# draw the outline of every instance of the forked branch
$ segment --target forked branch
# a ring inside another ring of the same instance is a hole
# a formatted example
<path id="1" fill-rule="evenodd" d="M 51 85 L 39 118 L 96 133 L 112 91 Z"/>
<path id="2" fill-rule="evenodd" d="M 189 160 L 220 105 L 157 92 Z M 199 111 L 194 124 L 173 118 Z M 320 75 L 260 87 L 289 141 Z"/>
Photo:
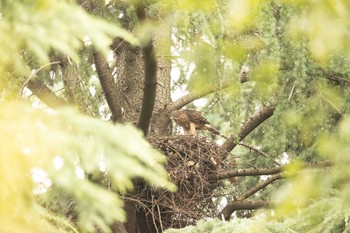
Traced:
<path id="1" fill-rule="evenodd" d="M 221 219 L 228 220 L 231 214 L 236 211 L 239 210 L 251 210 L 263 208 L 267 208 L 272 206 L 270 202 L 268 201 L 231 201 L 229 205 L 225 206 L 225 211 L 223 212 L 222 210 L 220 213 L 217 217 Z"/>
<path id="2" fill-rule="evenodd" d="M 232 151 L 238 144 L 241 141 L 251 132 L 266 120 L 272 116 L 275 109 L 276 108 L 272 106 L 268 106 L 263 108 L 257 112 L 251 117 L 241 126 L 239 134 L 230 136 L 221 147 L 225 152 L 221 155 L 224 160 L 228 154 L 228 152 Z"/>
<path id="3" fill-rule="evenodd" d="M 225 220 L 229 220 L 230 217 L 233 212 L 237 210 L 236 205 L 237 205 L 237 201 L 242 203 L 243 201 L 257 192 L 275 181 L 283 178 L 282 174 L 276 174 L 267 179 L 268 180 L 263 181 L 250 189 L 238 197 L 235 201 L 231 202 L 228 203 L 218 215 L 219 218 L 224 218 Z M 267 202 L 266 205 L 268 204 Z M 262 207 L 261 205 L 260 208 Z"/>
<path id="4" fill-rule="evenodd" d="M 220 173 L 219 172 L 216 176 L 211 178 L 223 179 L 232 177 L 237 176 L 260 175 L 272 175 L 268 179 L 264 180 L 242 194 L 233 201 L 228 203 L 218 215 L 219 218 L 223 218 L 226 220 L 228 220 L 233 212 L 237 210 L 248 209 L 253 209 L 251 206 L 247 205 L 245 201 L 246 199 L 267 186 L 280 179 L 284 178 L 286 174 L 281 172 L 286 169 L 286 165 L 278 167 L 263 169 L 245 169 Z M 322 161 L 314 163 L 307 163 L 303 165 L 303 168 L 324 168 L 333 166 L 333 163 L 329 161 Z M 258 202 L 253 205 L 253 207 L 259 208 L 271 206 L 269 202 Z"/>

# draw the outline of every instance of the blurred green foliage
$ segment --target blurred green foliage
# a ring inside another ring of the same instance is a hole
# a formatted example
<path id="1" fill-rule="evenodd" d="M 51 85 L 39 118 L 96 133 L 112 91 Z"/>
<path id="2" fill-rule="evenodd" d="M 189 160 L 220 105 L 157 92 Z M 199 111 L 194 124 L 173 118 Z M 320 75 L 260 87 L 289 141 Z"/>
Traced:
<path id="1" fill-rule="evenodd" d="M 31 71 L 29 63 L 37 62 L 39 66 L 46 65 L 50 62 L 49 53 L 53 50 L 59 53 L 65 54 L 75 61 L 79 61 L 78 49 L 82 47 L 87 41 L 95 47 L 107 54 L 109 45 L 116 36 L 120 37 L 134 45 L 138 44 L 137 39 L 124 29 L 115 25 L 94 17 L 70 1 L 42 0 L 18 1 L 4 0 L 0 2 L 1 21 L 0 22 L 0 34 L 1 40 L 0 52 L 2 55 L 0 58 L 0 90 L 5 98 L 8 93 L 4 89 L 10 86 L 17 86 L 14 90 L 18 93 L 20 89 L 19 83 L 24 83 L 23 76 L 28 76 Z"/>
<path id="2" fill-rule="evenodd" d="M 215 74 L 208 77 L 201 73 L 189 86 L 200 88 L 205 83 L 214 83 L 218 85 L 225 79 L 237 79 L 241 66 L 248 65 L 250 69 L 249 75 L 250 81 L 241 85 L 237 84 L 232 91 L 216 93 L 206 98 L 208 103 L 203 109 L 209 121 L 220 127 L 220 131 L 225 135 L 236 134 L 242 122 L 246 121 L 251 114 L 265 105 L 277 105 L 273 117 L 251 133 L 244 141 L 260 149 L 268 154 L 269 158 L 265 158 L 243 147 L 236 147 L 232 153 L 237 160 L 239 168 L 275 166 L 274 161 L 292 163 L 287 172 L 290 176 L 286 180 L 284 185 L 278 184 L 251 197 L 251 200 L 269 200 L 277 202 L 275 211 L 258 214 L 255 220 L 243 220 L 235 218 L 232 223 L 212 222 L 201 222 L 195 227 L 189 227 L 182 230 L 170 230 L 167 232 L 265 232 L 301 232 L 349 232 L 348 225 L 349 198 L 348 185 L 348 154 L 349 103 L 350 60 L 348 39 L 350 28 L 349 22 L 350 10 L 349 0 L 310 1 L 284 0 L 266 1 L 220 1 L 216 10 L 221 12 L 220 17 L 209 17 L 215 10 L 207 14 L 208 20 L 194 31 L 203 33 L 194 37 L 187 35 L 181 42 L 186 47 L 200 40 L 207 42 L 214 54 L 206 52 L 204 57 L 213 57 L 197 67 L 215 67 Z M 261 180 L 254 176 L 239 180 L 239 185 L 226 187 L 232 196 L 239 195 Z M 302 168 L 305 162 L 316 162 L 320 160 L 327 160 L 334 163 L 334 167 L 320 170 Z M 210 33 L 205 32 L 205 28 L 210 28 Z M 273 190 L 275 195 L 270 196 Z M 240 212 L 235 213 L 240 217 Z"/>
<path id="3" fill-rule="evenodd" d="M 273 233 L 288 232 L 292 233 L 307 232 L 315 233 L 350 232 L 349 223 L 349 209 L 341 207 L 340 199 L 332 198 L 324 198 L 304 209 L 300 210 L 297 214 L 290 216 L 283 221 L 269 220 L 263 216 L 258 216 L 251 219 L 236 219 L 235 221 L 225 222 L 217 219 L 206 221 L 199 221 L 196 226 L 192 226 L 181 229 L 170 229 L 164 232 L 169 233 L 230 233 L 234 232 L 241 233 Z"/>
<path id="4" fill-rule="evenodd" d="M 1 103 L 0 126 L 2 130 L 0 138 L 0 187 L 2 191 L 0 197 L 0 216 L 2 229 L 9 229 L 5 232 L 23 232 L 18 230 L 26 228 L 26 232 L 46 232 L 46 227 L 40 223 L 49 224 L 51 219 L 47 216 L 60 213 L 47 213 L 38 206 L 42 198 L 55 192 L 55 189 L 61 190 L 73 200 L 78 211 L 78 225 L 81 230 L 91 232 L 96 226 L 108 233 L 108 225 L 116 220 L 123 221 L 125 217 L 122 208 L 122 202 L 118 195 L 132 189 L 132 179 L 136 177 L 142 177 L 152 185 L 175 190 L 175 186 L 167 180 L 167 173 L 161 164 L 165 162 L 165 157 L 146 142 L 141 133 L 132 126 L 115 125 L 81 115 L 73 110 L 63 110 L 59 112 L 47 112 L 34 109 L 28 105 L 16 103 Z M 111 181 L 113 188 L 109 190 L 93 182 L 89 177 L 94 174 L 102 179 L 106 179 Z M 61 199 L 52 198 L 46 199 L 46 205 L 50 206 Z M 66 226 L 58 223 L 48 227 L 62 229 Z M 59 220 L 63 222 L 68 220 Z"/>
<path id="5" fill-rule="evenodd" d="M 243 147 L 236 147 L 231 157 L 237 158 L 239 168 L 272 166 L 274 161 L 294 162 L 288 169 L 290 175 L 285 185 L 277 185 L 269 190 L 260 192 L 250 199 L 264 200 L 271 196 L 271 190 L 279 189 L 271 198 L 278 203 L 274 212 L 259 213 L 254 219 L 237 219 L 233 222 L 201 221 L 197 226 L 180 230 L 187 232 L 259 232 L 264 229 L 268 232 L 348 232 L 349 188 L 348 154 L 350 82 L 349 33 L 350 4 L 348 0 L 257 0 L 241 1 L 235 0 L 181 1 L 153 0 L 145 2 L 150 22 L 139 25 L 133 7 L 127 4 L 139 4 L 140 1 L 93 1 L 96 5 L 92 16 L 71 1 L 39 0 L 18 1 L 2 0 L 0 4 L 0 83 L 1 99 L 15 98 L 32 72 L 49 64 L 57 54 L 64 54 L 75 60 L 85 94 L 93 88 L 96 94 L 84 96 L 90 115 L 106 117 L 109 110 L 99 108 L 103 105 L 102 92 L 96 79 L 91 59 L 92 46 L 107 54 L 112 40 L 119 36 L 133 45 L 140 44 L 137 39 L 112 21 L 134 32 L 143 43 L 150 39 L 151 33 L 158 30 L 160 34 L 171 27 L 172 53 L 172 67 L 179 71 L 179 79 L 174 83 L 175 89 L 199 90 L 208 84 L 220 88 L 224 81 L 231 80 L 236 85 L 226 91 L 220 91 L 207 97 L 207 104 L 202 108 L 209 120 L 225 135 L 236 134 L 240 126 L 251 114 L 265 105 L 277 104 L 274 116 L 249 135 L 244 141 L 263 150 L 269 157 L 263 158 Z M 124 219 L 121 210 L 122 203 L 117 194 L 97 184 L 96 180 L 121 194 L 132 187 L 131 178 L 141 176 L 154 185 L 175 189 L 166 179 L 167 175 L 161 165 L 165 159 L 150 147 L 132 126 L 115 126 L 85 117 L 69 110 L 56 113 L 34 110 L 26 105 L 2 103 L 0 115 L 1 134 L 0 187 L 3 191 L 0 196 L 0 224 L 5 232 L 63 232 L 78 231 L 63 216 L 67 210 L 59 202 L 75 202 L 74 211 L 85 211 L 78 215 L 78 226 L 86 232 L 97 226 L 105 230 L 111 221 Z M 36 75 L 56 91 L 63 87 L 59 69 L 51 69 L 54 75 L 44 70 Z M 229 199 L 254 186 L 260 178 L 250 177 L 228 187 Z M 301 170 L 301 163 L 325 159 L 334 163 L 334 168 L 325 171 Z M 243 65 L 249 66 L 250 81 L 242 84 L 238 78 Z M 47 181 L 33 182 L 35 171 L 47 176 Z M 32 193 L 43 185 L 47 189 L 45 193 Z"/>
<path id="6" fill-rule="evenodd" d="M 92 44 L 96 49 L 106 54 L 113 39 L 120 37 L 134 45 L 138 45 L 138 40 L 123 28 L 91 15 L 71 1 L 40 0 L 22 1 L 9 1 L 5 0 L 0 2 L 0 54 L 0 86 L 1 96 L 0 129 L 0 189 L 0 218 L 1 232 L 91 232 L 98 228 L 106 232 L 110 231 L 108 226 L 115 221 L 125 221 L 120 195 L 133 188 L 132 178 L 141 177 L 151 184 L 166 189 L 175 190 L 175 186 L 167 180 L 167 174 L 163 167 L 165 158 L 147 143 L 140 132 L 132 126 L 114 125 L 84 116 L 77 112 L 68 109 L 57 112 L 40 110 L 36 110 L 29 105 L 4 101 L 18 97 L 19 93 L 28 77 L 34 77 L 31 73 L 50 64 L 53 52 L 64 54 L 76 62 L 85 62 L 80 49 L 84 46 Z M 65 213 L 70 207 L 64 201 L 73 202 L 76 216 L 74 224 Z M 44 82 L 47 78 L 53 87 L 52 75 L 44 70 L 40 77 Z M 99 184 L 94 180 L 105 181 L 106 186 Z M 88 74 L 89 69 L 78 67 Z M 63 209 L 54 207 L 61 205 Z"/>

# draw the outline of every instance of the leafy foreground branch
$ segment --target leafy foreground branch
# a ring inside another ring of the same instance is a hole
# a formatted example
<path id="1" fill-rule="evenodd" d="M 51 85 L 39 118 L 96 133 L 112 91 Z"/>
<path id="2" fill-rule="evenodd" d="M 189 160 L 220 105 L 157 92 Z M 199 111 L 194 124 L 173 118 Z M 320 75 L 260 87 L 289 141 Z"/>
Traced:
<path id="1" fill-rule="evenodd" d="M 89 232 L 99 229 L 110 233 L 109 225 L 116 221 L 124 221 L 125 217 L 122 208 L 122 202 L 117 193 L 124 193 L 132 188 L 132 178 L 141 177 L 150 184 L 167 189 L 174 190 L 175 186 L 167 180 L 167 173 L 162 165 L 165 161 L 163 156 L 149 145 L 140 132 L 131 126 L 115 125 L 81 115 L 74 111 L 67 110 L 52 114 L 34 109 L 30 106 L 16 103 L 1 103 L 0 126 L 2 130 L 0 137 L 0 188 L 4 191 L 0 193 L 0 217 L 3 229 L 7 232 L 20 232 L 24 226 L 27 232 L 40 232 L 44 229 L 53 232 L 70 232 L 72 228 L 76 228 L 80 231 Z M 56 221 L 52 221 L 54 215 L 65 215 L 54 207 L 64 203 L 65 197 L 74 203 L 76 214 L 76 222 L 72 223 L 65 219 L 61 220 L 68 223 L 69 227 Z M 104 188 L 91 181 L 90 176 L 97 180 L 107 180 L 112 183 L 114 192 Z M 34 207 L 43 202 L 49 208 L 44 215 Z M 56 193 L 62 193 L 58 198 L 49 198 Z"/>
<path id="2" fill-rule="evenodd" d="M 303 210 L 299 210 L 297 214 L 290 215 L 288 219 L 280 219 L 264 217 L 256 218 L 238 218 L 233 221 L 220 221 L 219 219 L 207 220 L 208 221 L 203 220 L 199 221 L 196 226 L 191 226 L 181 229 L 170 229 L 165 232 L 167 233 L 178 233 L 185 232 L 189 233 L 206 232 L 210 233 L 219 232 L 230 232 L 241 233 L 262 232 L 268 233 L 283 232 L 303 232 L 326 233 L 336 232 L 342 233 L 349 232 L 348 218 L 349 208 L 338 208 L 341 204 L 341 200 L 337 198 L 325 198 L 315 202 Z M 251 202 L 250 205 L 255 206 L 266 204 L 263 202 Z M 240 207 L 241 203 L 237 203 L 237 208 Z"/>

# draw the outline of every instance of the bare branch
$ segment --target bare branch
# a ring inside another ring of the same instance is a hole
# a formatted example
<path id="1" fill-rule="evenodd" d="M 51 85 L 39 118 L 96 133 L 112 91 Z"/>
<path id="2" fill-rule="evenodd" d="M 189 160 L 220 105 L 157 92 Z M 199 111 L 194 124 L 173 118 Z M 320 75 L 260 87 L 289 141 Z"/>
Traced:
<path id="1" fill-rule="evenodd" d="M 229 202 L 218 215 L 220 217 L 222 217 L 226 220 L 228 220 L 233 212 L 238 209 L 235 208 L 235 204 L 237 204 L 237 201 L 240 202 L 244 201 L 247 198 L 251 196 L 260 190 L 264 188 L 275 181 L 280 179 L 283 178 L 282 174 L 277 174 L 272 176 L 266 180 L 258 184 L 247 191 L 237 198 L 237 200 L 232 202 Z M 260 208 L 262 207 L 261 205 Z"/>
<path id="2" fill-rule="evenodd" d="M 282 172 L 284 167 L 282 166 L 278 167 L 270 168 L 263 168 L 255 169 L 257 168 L 249 169 L 241 169 L 229 171 L 218 171 L 218 173 L 207 178 L 210 180 L 219 180 L 233 177 L 242 176 L 252 176 L 271 175 L 276 174 Z"/>
<path id="3" fill-rule="evenodd" d="M 103 92 L 104 92 L 107 103 L 111 111 L 112 115 L 112 121 L 115 122 L 120 121 L 122 118 L 122 110 L 117 98 L 117 90 L 107 61 L 104 56 L 100 52 L 94 51 L 93 53 L 94 61 L 99 80 L 102 87 Z"/>
<path id="4" fill-rule="evenodd" d="M 264 152 L 260 150 L 259 149 L 247 144 L 243 142 L 242 142 L 238 143 L 238 144 L 243 146 L 258 153 L 260 155 L 266 158 L 269 158 L 269 156 Z M 274 160 L 273 163 L 279 166 L 281 165 L 280 163 Z"/>
<path id="5" fill-rule="evenodd" d="M 270 177 L 266 180 L 258 184 L 247 191 L 238 197 L 237 200 L 242 201 L 246 199 L 254 194 L 267 186 L 275 181 L 283 178 L 282 174 L 277 174 Z"/>
<path id="6" fill-rule="evenodd" d="M 233 177 L 242 176 L 255 176 L 268 175 L 272 175 L 283 172 L 287 167 L 289 165 L 282 165 L 282 166 L 271 168 L 262 168 L 244 169 L 240 169 L 228 171 L 219 171 L 214 175 L 208 177 L 208 180 L 219 180 Z M 320 162 L 309 163 L 305 163 L 302 168 L 306 169 L 307 168 L 324 168 L 334 166 L 332 165 L 334 164 L 329 161 L 318 161 Z"/>
<path id="7" fill-rule="evenodd" d="M 268 201 L 244 201 L 246 202 L 238 201 L 233 201 L 226 205 L 225 207 L 217 216 L 218 218 L 228 220 L 231 214 L 236 211 L 239 210 L 251 210 L 255 209 L 271 207 L 272 206 L 270 202 Z"/>
<path id="8" fill-rule="evenodd" d="M 258 111 L 243 124 L 238 135 L 239 136 L 233 136 L 235 135 L 230 136 L 221 147 L 226 153 L 223 153 L 222 158 L 225 159 L 228 154 L 227 152 L 230 152 L 239 144 L 237 143 L 244 139 L 247 135 L 261 124 L 270 117 L 272 116 L 275 109 L 275 107 L 268 106 L 270 107 L 265 107 Z"/>
<path id="9" fill-rule="evenodd" d="M 53 109 L 59 107 L 63 106 L 68 104 L 65 100 L 59 97 L 52 91 L 41 81 L 35 78 L 33 78 L 28 80 L 27 86 L 32 92 L 35 95 L 48 106 Z"/>

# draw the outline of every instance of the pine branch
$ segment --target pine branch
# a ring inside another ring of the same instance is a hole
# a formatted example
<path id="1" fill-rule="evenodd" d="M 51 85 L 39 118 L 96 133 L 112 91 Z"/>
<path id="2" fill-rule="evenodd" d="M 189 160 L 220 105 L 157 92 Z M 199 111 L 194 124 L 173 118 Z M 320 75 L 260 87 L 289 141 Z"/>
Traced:
<path id="1" fill-rule="evenodd" d="M 252 131 L 256 128 L 266 120 L 272 116 L 275 109 L 275 107 L 274 107 L 268 106 L 270 107 L 265 107 L 260 110 L 257 112 L 244 123 L 241 127 L 238 136 L 233 135 L 229 137 L 221 147 L 225 152 L 221 155 L 224 160 L 228 154 L 228 152 L 232 151 L 238 144 L 241 141 Z"/>
<path id="2" fill-rule="evenodd" d="M 122 118 L 122 112 L 121 107 L 118 101 L 117 94 L 117 90 L 107 61 L 103 55 L 103 54 L 94 50 L 93 55 L 97 73 L 103 92 L 104 92 L 107 103 L 111 111 L 112 115 L 112 121 L 115 122 L 120 121 Z"/>
<path id="3" fill-rule="evenodd" d="M 33 78 L 29 80 L 27 84 L 27 88 L 29 88 L 34 95 L 35 95 L 49 107 L 54 109 L 68 104 L 65 100 L 59 97 L 52 91 L 41 81 L 35 78 Z"/>
<path id="4" fill-rule="evenodd" d="M 216 216 L 221 219 L 227 220 L 229 219 L 231 214 L 236 211 L 239 210 L 252 210 L 257 209 L 270 207 L 272 206 L 270 202 L 268 201 L 244 201 L 246 202 L 240 201 L 233 201 L 226 205 L 225 208 Z"/>

